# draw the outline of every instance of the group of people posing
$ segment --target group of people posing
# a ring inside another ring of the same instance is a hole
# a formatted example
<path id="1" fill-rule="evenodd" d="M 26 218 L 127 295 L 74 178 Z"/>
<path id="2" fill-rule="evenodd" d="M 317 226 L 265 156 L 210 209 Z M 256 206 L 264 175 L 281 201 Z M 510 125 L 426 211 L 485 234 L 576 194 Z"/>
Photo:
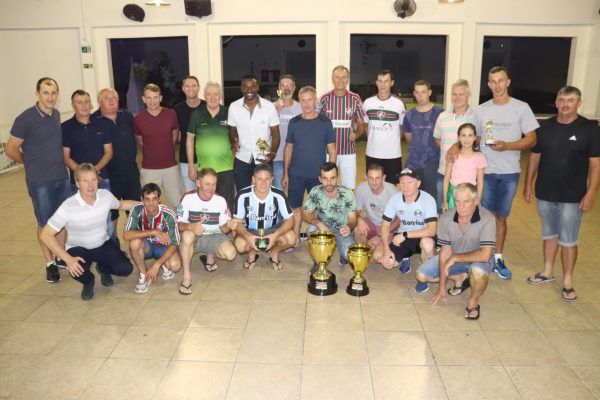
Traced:
<path id="1" fill-rule="evenodd" d="M 414 83 L 415 106 L 407 111 L 402 101 L 392 93 L 394 74 L 386 69 L 376 75 L 377 94 L 362 102 L 359 96 L 347 89 L 351 72 L 341 65 L 332 70 L 333 89 L 320 97 L 312 86 L 301 87 L 295 101 L 295 79 L 285 74 L 279 80 L 280 99 L 273 103 L 259 96 L 259 81 L 251 74 L 240 79 L 242 97 L 227 107 L 222 104 L 222 88 L 215 82 L 206 83 L 202 102 L 198 79 L 189 75 L 181 84 L 187 99 L 170 109 L 161 106 L 160 87 L 149 83 L 142 96 L 147 109 L 135 116 L 119 107 L 117 92 L 109 88 L 99 91 L 99 109 L 92 113 L 90 94 L 78 89 L 71 97 L 74 116 L 61 124 L 56 108 L 59 86 L 51 77 L 38 80 L 36 91 L 38 102 L 15 119 L 7 147 L 7 156 L 25 164 L 27 188 L 33 203 L 48 281 L 59 282 L 62 267 L 83 284 L 82 299 L 93 298 L 95 277 L 90 269 L 93 262 L 104 286 L 113 285 L 112 275 L 127 276 L 134 268 L 121 248 L 114 228 L 121 209 L 129 211 L 123 234 L 140 277 L 134 291 L 144 294 L 159 275 L 167 281 L 183 268 L 180 293 L 187 296 L 192 290 L 190 267 L 195 252 L 208 272 L 217 270 L 217 259 L 233 260 L 238 253 L 247 253 L 243 268 L 254 268 L 261 250 L 270 253 L 268 261 L 276 271 L 284 267 L 280 255 L 298 247 L 303 235 L 317 229 L 335 232 L 341 266 L 346 265 L 348 247 L 357 242 L 371 246 L 375 263 L 407 273 L 411 270 L 410 256 L 419 252 L 422 262 L 416 271 L 416 292 L 427 292 L 432 282 L 440 282 L 434 302 L 471 289 L 464 317 L 477 320 L 480 315 L 479 299 L 485 290 L 492 270 L 505 280 L 513 277 L 502 254 L 507 233 L 507 221 L 519 180 L 521 151 L 532 149 L 524 187 L 524 200 L 531 202 L 534 182 L 544 241 L 544 267 L 527 280 L 533 285 L 554 281 L 553 263 L 560 245 L 563 265 L 563 300 L 574 301 L 577 297 L 572 281 L 582 214 L 592 209 L 600 179 L 600 134 L 598 125 L 578 115 L 582 93 L 572 85 L 559 89 L 556 100 L 558 114 L 539 125 L 528 104 L 509 96 L 510 76 L 504 66 L 490 69 L 487 83 L 494 97 L 472 110 L 468 82 L 460 79 L 452 85 L 451 106 L 445 111 L 431 102 L 432 88 L 425 79 Z M 357 172 L 356 139 L 367 135 L 366 180 L 355 189 Z M 402 136 L 408 144 L 408 156 L 403 166 L 401 146 Z M 142 153 L 141 171 L 135 159 L 138 145 Z M 300 233 L 303 220 L 308 232 Z"/>

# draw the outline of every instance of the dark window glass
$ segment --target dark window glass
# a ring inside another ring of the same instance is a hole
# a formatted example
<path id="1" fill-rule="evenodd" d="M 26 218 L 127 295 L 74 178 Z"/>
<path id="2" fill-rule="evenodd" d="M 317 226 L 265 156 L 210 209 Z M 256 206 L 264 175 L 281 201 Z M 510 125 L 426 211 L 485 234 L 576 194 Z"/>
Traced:
<path id="1" fill-rule="evenodd" d="M 144 106 L 141 100 L 144 86 L 149 83 L 157 84 L 161 89 L 163 98 L 162 105 L 166 107 L 171 107 L 178 102 L 186 99 L 181 90 L 181 80 L 189 74 L 189 65 L 188 42 L 187 37 L 156 37 L 154 38 L 122 39 L 110 39 L 112 67 L 114 86 L 119 95 L 120 106 L 136 113 L 143 110 Z"/>
<path id="2" fill-rule="evenodd" d="M 240 86 L 240 80 L 242 76 L 250 74 L 255 75 L 259 81 L 261 96 L 273 101 L 277 100 L 277 90 L 280 75 L 289 74 L 294 75 L 297 90 L 304 86 L 315 86 L 316 64 L 315 44 L 316 40 L 314 35 L 263 35 L 259 36 L 222 36 L 223 75 L 224 97 L 225 104 L 229 104 L 241 97 Z"/>
<path id="3" fill-rule="evenodd" d="M 484 39 L 481 78 L 480 103 L 485 102 L 493 97 L 487 85 L 489 68 L 500 65 L 508 68 L 511 78 L 511 84 L 509 88 L 510 95 L 529 104 L 535 114 L 553 114 L 556 110 L 554 104 L 557 91 L 562 87 L 566 85 L 571 47 L 571 38 L 512 37 L 486 36 Z"/>
<path id="4" fill-rule="evenodd" d="M 415 101 L 412 94 L 415 81 L 424 79 L 430 82 L 432 86 L 432 101 L 438 104 L 443 104 L 445 79 L 446 51 L 446 36 L 422 35 L 375 35 L 353 34 L 351 38 L 350 66 L 351 76 L 351 90 L 359 94 L 363 100 L 377 93 L 375 84 L 377 72 L 387 68 L 393 72 L 395 84 L 392 91 L 403 99 L 409 109 Z"/>

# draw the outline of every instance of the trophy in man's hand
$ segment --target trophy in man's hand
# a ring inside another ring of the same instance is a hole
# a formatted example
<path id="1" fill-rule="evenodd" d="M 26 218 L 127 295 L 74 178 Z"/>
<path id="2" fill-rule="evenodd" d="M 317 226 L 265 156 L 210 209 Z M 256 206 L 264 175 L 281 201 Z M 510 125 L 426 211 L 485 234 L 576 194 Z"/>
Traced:
<path id="1" fill-rule="evenodd" d="M 259 138 L 256 143 L 256 144 L 259 149 L 259 153 L 256 158 L 256 162 L 257 161 L 261 163 L 267 162 L 269 158 L 269 154 L 272 153 L 272 149 L 268 142 L 262 138 Z"/>
<path id="2" fill-rule="evenodd" d="M 495 139 L 493 136 L 493 131 L 494 125 L 493 120 L 490 119 L 485 122 L 484 127 L 485 125 L 485 132 L 484 132 L 486 140 L 485 139 L 485 144 L 489 146 L 494 146 L 495 144 Z"/>

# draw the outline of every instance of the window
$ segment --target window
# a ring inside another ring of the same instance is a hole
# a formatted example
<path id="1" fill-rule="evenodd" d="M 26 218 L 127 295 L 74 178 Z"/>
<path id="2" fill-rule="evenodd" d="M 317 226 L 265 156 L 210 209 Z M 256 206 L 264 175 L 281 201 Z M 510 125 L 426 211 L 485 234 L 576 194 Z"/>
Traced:
<path id="1" fill-rule="evenodd" d="M 550 37 L 518 37 L 484 36 L 481 80 L 480 103 L 485 102 L 493 97 L 487 85 L 489 68 L 499 65 L 506 67 L 509 71 L 511 76 L 510 95 L 529 104 L 535 114 L 553 114 L 556 110 L 554 104 L 557 91 L 567 83 L 567 79 L 572 38 Z"/>

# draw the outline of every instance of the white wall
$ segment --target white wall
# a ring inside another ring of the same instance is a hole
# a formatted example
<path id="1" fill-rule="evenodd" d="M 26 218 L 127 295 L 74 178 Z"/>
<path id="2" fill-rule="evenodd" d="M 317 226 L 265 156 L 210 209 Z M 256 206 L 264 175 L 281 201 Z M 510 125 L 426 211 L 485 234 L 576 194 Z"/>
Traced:
<path id="1" fill-rule="evenodd" d="M 404 20 L 399 19 L 393 11 L 393 0 L 258 0 L 213 0 L 213 15 L 201 19 L 185 16 L 183 0 L 171 0 L 172 6 L 157 8 L 144 5 L 144 1 L 126 0 L 32 0 L 6 1 L 0 2 L 0 81 L 2 92 L 0 103 L 0 137 L 5 136 L 16 115 L 33 102 L 34 83 L 42 75 L 54 76 L 61 86 L 62 99 L 58 106 L 66 114 L 70 114 L 67 95 L 80 86 L 91 92 L 111 84 L 107 39 L 121 37 L 188 36 L 190 56 L 190 72 L 205 80 L 222 80 L 220 39 L 222 35 L 293 34 L 316 34 L 317 64 L 317 88 L 321 93 L 330 87 L 330 69 L 340 63 L 348 65 L 350 58 L 350 35 L 354 33 L 443 34 L 448 36 L 448 51 L 445 82 L 448 88 L 457 78 L 465 78 L 473 83 L 473 99 L 478 99 L 483 37 L 489 35 L 543 36 L 567 36 L 576 38 L 568 81 L 584 90 L 583 115 L 600 118 L 600 21 L 598 0 L 580 0 L 569 2 L 562 0 L 466 0 L 463 4 L 451 5 L 439 4 L 437 0 L 417 0 L 418 8 L 416 15 Z M 145 8 L 146 16 L 143 24 L 127 20 L 121 12 L 123 6 L 133 1 Z M 89 55 L 80 53 L 80 43 L 92 44 L 93 52 Z M 94 69 L 82 69 L 82 63 L 94 63 Z"/>

